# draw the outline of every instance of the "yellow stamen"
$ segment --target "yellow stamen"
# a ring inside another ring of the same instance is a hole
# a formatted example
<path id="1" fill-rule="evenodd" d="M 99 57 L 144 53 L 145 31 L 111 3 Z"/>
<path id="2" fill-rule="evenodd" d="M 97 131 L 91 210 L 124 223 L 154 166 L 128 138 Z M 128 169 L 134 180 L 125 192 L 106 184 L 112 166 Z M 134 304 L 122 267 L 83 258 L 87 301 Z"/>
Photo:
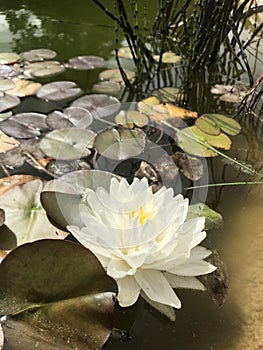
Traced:
<path id="1" fill-rule="evenodd" d="M 145 210 L 141 207 L 138 211 L 132 211 L 131 215 L 133 219 L 136 215 L 137 216 L 139 217 L 139 221 L 140 225 L 144 225 L 145 221 L 148 219 L 152 219 L 153 215 L 152 216 L 149 212 L 143 211 Z"/>

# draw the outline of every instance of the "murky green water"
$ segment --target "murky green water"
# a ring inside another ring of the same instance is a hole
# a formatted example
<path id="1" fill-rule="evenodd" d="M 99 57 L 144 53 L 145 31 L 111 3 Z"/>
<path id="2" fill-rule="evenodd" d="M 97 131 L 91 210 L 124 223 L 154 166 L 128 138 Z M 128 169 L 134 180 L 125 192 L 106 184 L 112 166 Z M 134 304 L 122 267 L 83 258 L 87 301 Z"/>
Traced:
<path id="1" fill-rule="evenodd" d="M 263 254 L 262 246 L 263 218 L 262 212 L 263 187 L 250 188 L 244 187 L 226 187 L 209 190 L 208 203 L 223 215 L 225 223 L 222 229 L 209 232 L 206 244 L 212 249 L 219 248 L 222 256 L 228 266 L 230 285 L 229 295 L 224 305 L 220 308 L 214 305 L 205 293 L 188 291 L 178 291 L 184 307 L 177 312 L 177 323 L 170 322 L 149 307 L 141 300 L 135 307 L 125 310 L 120 310 L 117 322 L 120 328 L 129 328 L 133 339 L 129 343 L 112 340 L 104 347 L 109 350 L 128 349 L 136 350 L 161 349 L 214 350 L 263 349 L 262 318 L 262 308 L 263 279 L 261 274 Z M 115 46 L 115 36 L 112 22 L 89 0 L 74 1 L 70 0 L 47 0 L 43 2 L 32 0 L 24 1 L 2 0 L 0 4 L 0 51 L 12 51 L 19 52 L 40 47 L 54 49 L 58 54 L 58 60 L 63 61 L 78 55 L 99 55 L 113 62 L 111 53 Z M 226 80 L 224 68 L 218 65 L 214 65 L 195 77 L 191 89 L 188 107 L 199 112 L 217 112 L 231 115 L 235 110 L 235 106 L 220 102 L 209 93 L 211 85 Z M 254 132 L 245 130 L 243 134 L 235 138 L 231 155 L 258 167 L 263 166 L 262 143 L 254 137 Z M 231 165 L 225 165 L 219 157 L 210 165 L 211 182 L 236 181 L 248 180 L 247 175 L 243 175 Z M 75 80 L 84 90 L 90 91 L 92 84 L 96 82 L 99 70 L 84 72 L 68 71 L 59 78 Z M 153 17 L 154 9 L 149 0 L 149 18 Z M 261 70 L 258 66 L 255 70 L 255 76 Z M 262 131 L 257 130 L 258 138 L 262 135 Z M 247 79 L 244 74 L 243 79 L 246 84 Z M 109 7 L 112 2 L 108 0 Z"/>

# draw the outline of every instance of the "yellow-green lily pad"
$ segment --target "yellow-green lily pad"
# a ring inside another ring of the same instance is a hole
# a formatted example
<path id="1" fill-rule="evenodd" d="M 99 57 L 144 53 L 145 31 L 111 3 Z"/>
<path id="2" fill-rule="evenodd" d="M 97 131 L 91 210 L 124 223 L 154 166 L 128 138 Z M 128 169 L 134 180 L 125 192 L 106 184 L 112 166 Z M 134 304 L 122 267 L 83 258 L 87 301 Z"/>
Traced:
<path id="1" fill-rule="evenodd" d="M 20 56 L 17 54 L 13 52 L 0 52 L 0 63 L 1 65 L 6 64 L 12 64 L 19 61 L 20 60 Z"/>
<path id="2" fill-rule="evenodd" d="M 175 54 L 176 53 L 170 52 L 164 52 L 162 56 L 162 63 L 170 64 L 179 63 L 182 59 L 182 57 Z M 161 57 L 160 55 L 154 55 L 153 58 L 155 61 L 159 62 L 159 61 Z"/>
<path id="3" fill-rule="evenodd" d="M 99 78 L 102 80 L 107 80 L 119 83 L 123 83 L 123 78 L 119 69 L 109 69 L 104 71 L 99 74 Z M 135 72 L 127 70 L 124 70 L 125 74 L 126 74 L 127 78 L 130 82 L 133 82 L 135 78 Z"/>
<path id="4" fill-rule="evenodd" d="M 207 119 L 209 119 L 215 122 L 222 131 L 229 135 L 234 136 L 240 133 L 241 129 L 241 125 L 234 119 L 220 114 L 204 114 L 203 116 Z"/>
<path id="5" fill-rule="evenodd" d="M 148 124 L 148 120 L 147 116 L 137 111 L 131 110 L 127 111 L 123 110 L 121 111 L 120 111 L 118 115 L 116 115 L 115 119 L 116 123 L 125 127 L 126 128 L 132 128 L 135 126 L 142 127 Z"/>

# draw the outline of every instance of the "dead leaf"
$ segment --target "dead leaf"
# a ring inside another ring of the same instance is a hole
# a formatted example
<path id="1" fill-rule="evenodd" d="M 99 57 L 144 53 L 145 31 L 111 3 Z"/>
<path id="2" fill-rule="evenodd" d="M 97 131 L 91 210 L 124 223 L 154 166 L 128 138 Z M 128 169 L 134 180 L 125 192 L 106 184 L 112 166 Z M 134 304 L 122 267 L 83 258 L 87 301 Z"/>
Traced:
<path id="1" fill-rule="evenodd" d="M 16 78 L 14 78 L 11 80 L 15 83 L 15 87 L 12 89 L 6 91 L 6 94 L 13 95 L 20 97 L 29 96 L 34 95 L 39 89 L 42 85 L 42 84 L 34 82 L 27 80 L 20 79 Z"/>
<path id="2" fill-rule="evenodd" d="M 24 184 L 35 179 L 37 179 L 38 178 L 30 175 L 13 175 L 8 177 L 2 178 L 0 180 L 0 195 L 1 195 L 10 190 L 16 186 Z"/>
<path id="3" fill-rule="evenodd" d="M 9 151 L 19 146 L 20 142 L 13 138 L 8 136 L 0 130 L 0 153 Z"/>

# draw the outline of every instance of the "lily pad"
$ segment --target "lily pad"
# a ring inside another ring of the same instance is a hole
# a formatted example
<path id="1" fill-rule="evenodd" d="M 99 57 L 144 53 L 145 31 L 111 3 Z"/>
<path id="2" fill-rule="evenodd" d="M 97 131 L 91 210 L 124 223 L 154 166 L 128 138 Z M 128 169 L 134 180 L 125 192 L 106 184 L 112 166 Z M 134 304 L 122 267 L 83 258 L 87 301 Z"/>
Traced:
<path id="1" fill-rule="evenodd" d="M 69 60 L 67 64 L 67 67 L 70 68 L 82 70 L 88 70 L 93 69 L 104 66 L 105 62 L 103 58 L 96 56 L 80 56 L 69 59 Z"/>
<path id="2" fill-rule="evenodd" d="M 71 81 L 56 81 L 58 82 L 54 82 L 43 85 L 38 91 L 37 93 L 37 97 L 42 99 L 54 101 L 57 101 L 73 97 L 80 93 L 81 89 L 77 87 L 76 83 Z"/>
<path id="3" fill-rule="evenodd" d="M 20 104 L 20 100 L 19 98 L 15 96 L 11 96 L 6 94 L 2 94 L 4 95 L 0 96 L 0 112 L 2 112 L 4 111 L 12 108 L 15 107 Z"/>
<path id="4" fill-rule="evenodd" d="M 7 91 L 6 90 L 6 94 L 22 97 L 33 95 L 41 88 L 42 84 L 21 79 L 15 78 L 13 78 L 12 81 L 13 82 L 15 86 Z"/>
<path id="5" fill-rule="evenodd" d="M 106 117 L 118 111 L 121 105 L 120 101 L 117 98 L 110 96 L 102 94 L 92 94 L 90 95 L 86 95 L 81 97 L 74 101 L 71 105 L 73 107 L 80 107 L 86 109 L 91 113 L 94 118 L 94 119 L 98 119 Z"/>
<path id="6" fill-rule="evenodd" d="M 62 129 L 58 130 L 55 130 L 46 134 L 43 138 L 40 143 L 40 147 L 43 153 L 48 156 L 57 159 L 64 160 L 77 159 L 82 158 L 87 156 L 91 153 L 89 149 L 93 147 L 94 139 L 96 134 L 90 130 L 78 129 Z"/>
<path id="7" fill-rule="evenodd" d="M 0 63 L 1 65 L 10 64 L 14 63 L 20 60 L 20 56 L 18 54 L 11 52 L 0 52 Z"/>
<path id="8" fill-rule="evenodd" d="M 94 92 L 100 93 L 103 94 L 115 94 L 119 92 L 121 88 L 121 87 L 120 83 L 109 81 L 103 81 L 93 85 L 92 90 Z"/>
<path id="9" fill-rule="evenodd" d="M 0 129 L 6 134 L 10 136 L 12 136 L 19 139 L 24 139 L 33 138 L 39 136 L 41 134 L 39 130 L 30 126 L 20 123 L 15 120 L 12 120 L 11 117 L 9 118 L 4 120 L 0 122 Z"/>
<path id="10" fill-rule="evenodd" d="M 187 220 L 189 220 L 198 217 L 205 217 L 205 230 L 208 230 L 220 228 L 223 224 L 223 219 L 221 214 L 215 211 L 210 208 L 205 204 L 201 203 L 196 203 L 198 204 L 190 205 L 189 207 L 187 216 Z"/>
<path id="11" fill-rule="evenodd" d="M 67 340 L 71 345 L 75 341 L 85 342 L 87 349 L 100 350 L 110 335 L 113 325 L 114 301 L 117 289 L 115 281 L 109 277 L 97 259 L 89 250 L 78 244 L 69 241 L 55 240 L 43 240 L 23 245 L 12 251 L 2 262 L 0 266 L 0 275 L 1 281 L 0 294 L 5 297 L 0 299 L 0 309 L 2 315 L 8 315 L 15 320 L 23 321 L 31 325 L 39 327 Z M 20 315 L 13 315 L 15 313 Z"/>
<path id="12" fill-rule="evenodd" d="M 117 54 L 119 58 L 120 57 L 130 59 L 134 58 L 133 57 L 130 49 L 127 45 L 127 47 L 122 47 L 117 50 Z"/>
<path id="13" fill-rule="evenodd" d="M 92 123 L 93 119 L 91 114 L 87 109 L 79 107 L 69 107 L 65 109 L 64 108 L 63 112 L 57 110 L 52 112 L 48 114 L 47 118 L 47 122 L 48 126 L 55 130 L 56 129 L 60 129 L 74 127 L 81 129 L 84 129 L 88 127 Z"/>
<path id="14" fill-rule="evenodd" d="M 37 77 L 45 77 L 61 73 L 65 70 L 65 67 L 60 63 L 56 61 L 46 61 L 42 62 L 39 62 L 31 63 L 25 67 L 24 73 Z"/>
<path id="15" fill-rule="evenodd" d="M 26 113 L 22 113 L 16 114 L 11 117 L 7 120 L 6 121 L 8 122 L 10 120 L 14 121 L 22 125 L 28 126 L 29 127 L 34 128 L 38 130 L 43 131 L 48 129 L 48 127 L 46 123 L 46 116 L 45 114 L 30 112 Z"/>
<path id="16" fill-rule="evenodd" d="M 176 63 L 181 62 L 182 58 L 183 57 L 179 56 L 172 52 L 164 52 L 162 56 L 162 63 L 172 64 Z M 161 57 L 160 55 L 154 55 L 153 58 L 155 61 L 159 62 L 159 61 Z"/>
<path id="17" fill-rule="evenodd" d="M 142 130 L 138 129 L 131 130 L 127 129 L 122 129 L 118 130 L 114 128 L 108 128 L 97 135 L 95 139 L 94 145 L 99 154 L 103 155 L 105 157 L 116 160 L 121 160 L 133 157 L 139 154 L 144 150 L 146 142 L 146 135 Z"/>
<path id="18" fill-rule="evenodd" d="M 203 173 L 203 164 L 199 158 L 193 157 L 181 152 L 177 152 L 171 156 L 177 166 L 184 175 L 185 176 L 189 179 L 193 181 L 197 181 L 198 180 L 202 177 Z"/>
<path id="19" fill-rule="evenodd" d="M 114 82 L 120 83 L 124 83 L 123 80 L 123 78 L 119 69 L 109 69 L 104 71 L 99 74 L 99 78 L 102 80 L 108 80 Z M 135 79 L 135 72 L 127 70 L 124 70 L 125 74 L 126 74 L 127 78 L 130 82 L 133 82 Z"/>
<path id="20" fill-rule="evenodd" d="M 135 126 L 142 127 L 148 124 L 148 120 L 147 116 L 137 111 L 131 110 L 127 110 L 129 111 L 122 110 L 115 118 L 116 123 L 123 126 L 127 128 L 132 128 Z"/>
<path id="21" fill-rule="evenodd" d="M 47 59 L 47 60 L 55 58 L 57 54 L 56 53 L 55 51 L 48 49 L 34 49 L 21 53 L 20 56 L 21 56 L 23 60 L 32 62 L 35 61 L 42 61 Z"/>
<path id="22" fill-rule="evenodd" d="M 1 195 L 15 187 L 15 186 L 22 185 L 35 179 L 37 179 L 36 178 L 30 175 L 13 175 L 8 177 L 2 178 L 0 180 L 0 195 Z"/>
<path id="23" fill-rule="evenodd" d="M 61 239 L 65 239 L 65 232 L 60 232 L 53 226 L 49 222 L 40 202 L 40 193 L 43 187 L 43 181 L 38 179 L 15 187 L 11 189 L 7 192 L 0 196 L 0 207 L 5 210 L 6 218 L 6 226 L 15 233 L 17 240 L 17 244 L 20 245 L 24 243 L 42 239 L 45 238 L 51 238 L 55 239 L 60 237 Z"/>
<path id="24" fill-rule="evenodd" d="M 206 118 L 204 119 L 216 123 L 219 128 L 224 132 L 229 135 L 234 136 L 240 133 L 241 129 L 241 126 L 235 119 L 218 114 L 204 114 L 202 117 Z M 200 130 L 207 132 L 206 130 L 202 129 Z M 197 125 L 199 128 L 201 127 Z"/>
<path id="25" fill-rule="evenodd" d="M 202 131 L 208 134 L 217 136 L 218 135 L 221 133 L 220 128 L 217 123 L 214 119 L 209 117 L 205 115 L 203 115 L 197 119 L 195 123 L 196 126 Z"/>
<path id="26" fill-rule="evenodd" d="M 11 89 L 15 87 L 15 83 L 11 80 L 7 79 L 0 79 L 0 91 L 5 91 Z"/>
<path id="27" fill-rule="evenodd" d="M 1 131 L 0 132 L 0 153 L 4 152 L 4 153 L 13 149 L 19 146 L 19 141 L 18 141 L 13 138 L 8 136 Z"/>

